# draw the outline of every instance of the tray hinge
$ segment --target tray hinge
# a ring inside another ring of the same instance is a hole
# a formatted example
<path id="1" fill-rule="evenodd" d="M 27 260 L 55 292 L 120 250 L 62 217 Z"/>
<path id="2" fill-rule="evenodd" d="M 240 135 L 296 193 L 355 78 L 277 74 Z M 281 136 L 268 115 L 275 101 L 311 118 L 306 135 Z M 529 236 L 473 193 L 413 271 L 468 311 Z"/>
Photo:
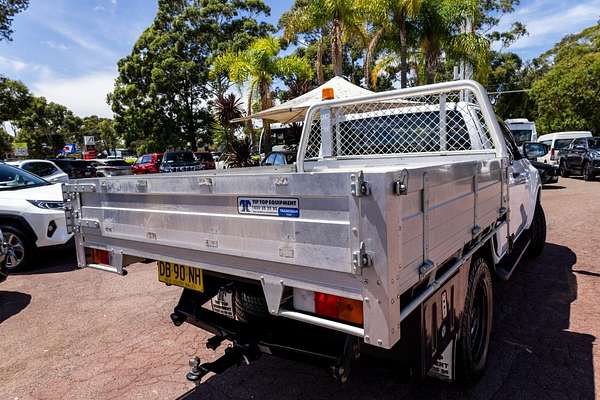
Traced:
<path id="1" fill-rule="evenodd" d="M 100 223 L 98 220 L 90 219 L 78 219 L 78 218 L 77 214 L 73 217 L 76 219 L 72 226 L 73 232 L 81 232 L 82 227 L 83 228 L 100 229 Z"/>
<path id="2" fill-rule="evenodd" d="M 371 255 L 367 253 L 366 248 L 365 242 L 361 241 L 359 246 L 359 250 L 353 252 L 352 256 L 352 260 L 354 268 L 354 272 L 357 273 L 364 267 L 369 267 L 373 265 L 373 260 Z"/>
<path id="3" fill-rule="evenodd" d="M 358 174 L 351 174 L 351 194 L 357 197 L 368 196 L 371 194 L 371 190 L 370 186 L 368 182 L 364 180 L 364 174 L 361 170 Z"/>
<path id="4" fill-rule="evenodd" d="M 394 194 L 398 195 L 399 196 L 408 194 L 408 172 L 406 169 L 402 170 L 397 178 L 393 183 L 393 188 Z"/>

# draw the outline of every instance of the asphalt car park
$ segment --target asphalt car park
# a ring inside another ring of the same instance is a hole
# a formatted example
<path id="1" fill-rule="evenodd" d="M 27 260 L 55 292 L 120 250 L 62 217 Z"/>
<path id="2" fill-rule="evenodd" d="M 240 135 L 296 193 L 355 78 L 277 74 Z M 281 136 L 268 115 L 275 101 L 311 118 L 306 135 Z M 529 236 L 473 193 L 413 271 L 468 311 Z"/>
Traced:
<path id="1" fill-rule="evenodd" d="M 416 384 L 405 381 L 394 369 L 371 365 L 367 360 L 360 360 L 347 384 L 336 383 L 328 370 L 265 356 L 252 365 L 233 368 L 222 375 L 208 377 L 197 389 L 185 380 L 188 358 L 196 354 L 204 361 L 215 359 L 224 352 L 224 344 L 215 353 L 204 346 L 209 334 L 187 325 L 174 327 L 169 318 L 181 290 L 158 283 L 155 263 L 130 266 L 128 277 L 76 269 L 74 257 L 64 252 L 45 252 L 27 272 L 10 276 L 0 287 L 0 399 L 252 399 L 276 398 L 295 399 L 336 398 L 427 399 L 432 398 L 455 399 L 594 399 L 600 389 L 600 354 L 596 339 L 600 334 L 600 305 L 597 300 L 600 268 L 597 262 L 597 238 L 600 234 L 600 181 L 586 182 L 578 178 L 567 178 L 546 187 L 542 196 L 548 222 L 547 246 L 541 258 L 521 264 L 509 283 L 495 282 L 494 331 L 486 375 L 476 385 L 467 387 L 430 380 Z"/>

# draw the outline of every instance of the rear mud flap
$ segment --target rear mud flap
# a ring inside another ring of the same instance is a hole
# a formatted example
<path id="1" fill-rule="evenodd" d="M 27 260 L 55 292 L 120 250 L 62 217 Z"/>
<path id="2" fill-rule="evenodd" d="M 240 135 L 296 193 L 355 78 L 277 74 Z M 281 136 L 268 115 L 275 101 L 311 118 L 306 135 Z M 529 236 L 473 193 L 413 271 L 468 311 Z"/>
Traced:
<path id="1" fill-rule="evenodd" d="M 427 375 L 444 381 L 453 382 L 455 379 L 455 365 L 456 349 L 455 340 L 452 340 L 447 346 L 438 359 L 434 363 Z"/>
<path id="2" fill-rule="evenodd" d="M 456 354 L 457 338 L 460 328 L 460 324 L 464 311 L 466 292 L 466 288 L 468 284 L 469 262 L 463 267 L 444 285 L 425 301 L 422 307 L 422 358 L 424 375 L 431 376 L 446 381 L 454 381 L 456 377 Z"/>

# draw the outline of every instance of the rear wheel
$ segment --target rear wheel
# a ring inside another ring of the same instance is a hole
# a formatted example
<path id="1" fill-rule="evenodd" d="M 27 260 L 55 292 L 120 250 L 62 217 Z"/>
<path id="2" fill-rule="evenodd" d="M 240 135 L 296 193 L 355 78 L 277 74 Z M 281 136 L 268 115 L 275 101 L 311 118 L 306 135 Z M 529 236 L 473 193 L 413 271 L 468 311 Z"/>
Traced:
<path id="1" fill-rule="evenodd" d="M 582 167 L 582 171 L 583 179 L 586 181 L 592 181 L 594 178 L 593 171 L 593 167 L 591 163 L 589 162 L 585 162 Z"/>
<path id="2" fill-rule="evenodd" d="M 464 312 L 461 321 L 460 335 L 458 341 L 458 359 L 457 370 L 458 378 L 465 382 L 473 382 L 481 377 L 485 369 L 489 348 L 492 325 L 493 303 L 492 283 L 490 269 L 484 257 L 474 257 L 471 265 Z"/>
<path id="3" fill-rule="evenodd" d="M 566 163 L 564 160 L 561 160 L 559 166 L 559 170 L 561 177 L 565 178 L 570 176 L 567 168 Z"/>
<path id="4" fill-rule="evenodd" d="M 9 272 L 14 272 L 22 270 L 26 268 L 34 257 L 35 246 L 31 238 L 19 228 L 11 225 L 2 225 L 0 228 L 2 231 L 7 252 L 6 257 L 6 270 Z"/>
<path id="5" fill-rule="evenodd" d="M 546 223 L 545 214 L 543 209 L 540 203 L 538 202 L 535 209 L 533 220 L 531 226 L 529 230 L 531 237 L 530 236 L 531 241 L 529 247 L 527 251 L 527 255 L 531 257 L 537 257 L 542 253 L 545 246 L 546 238 L 546 229 L 547 231 Z"/>

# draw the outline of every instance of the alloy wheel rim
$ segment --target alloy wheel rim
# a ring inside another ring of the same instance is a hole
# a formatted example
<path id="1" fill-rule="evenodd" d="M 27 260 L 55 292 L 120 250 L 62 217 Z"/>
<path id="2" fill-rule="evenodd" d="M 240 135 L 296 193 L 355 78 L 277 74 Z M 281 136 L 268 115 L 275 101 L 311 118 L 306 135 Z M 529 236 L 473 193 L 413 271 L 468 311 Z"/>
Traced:
<path id="1" fill-rule="evenodd" d="M 12 233 L 5 233 L 4 238 L 6 245 L 7 254 L 6 255 L 6 268 L 9 270 L 16 269 L 22 262 L 25 257 L 25 248 L 23 243 L 21 239 L 16 235 Z"/>

